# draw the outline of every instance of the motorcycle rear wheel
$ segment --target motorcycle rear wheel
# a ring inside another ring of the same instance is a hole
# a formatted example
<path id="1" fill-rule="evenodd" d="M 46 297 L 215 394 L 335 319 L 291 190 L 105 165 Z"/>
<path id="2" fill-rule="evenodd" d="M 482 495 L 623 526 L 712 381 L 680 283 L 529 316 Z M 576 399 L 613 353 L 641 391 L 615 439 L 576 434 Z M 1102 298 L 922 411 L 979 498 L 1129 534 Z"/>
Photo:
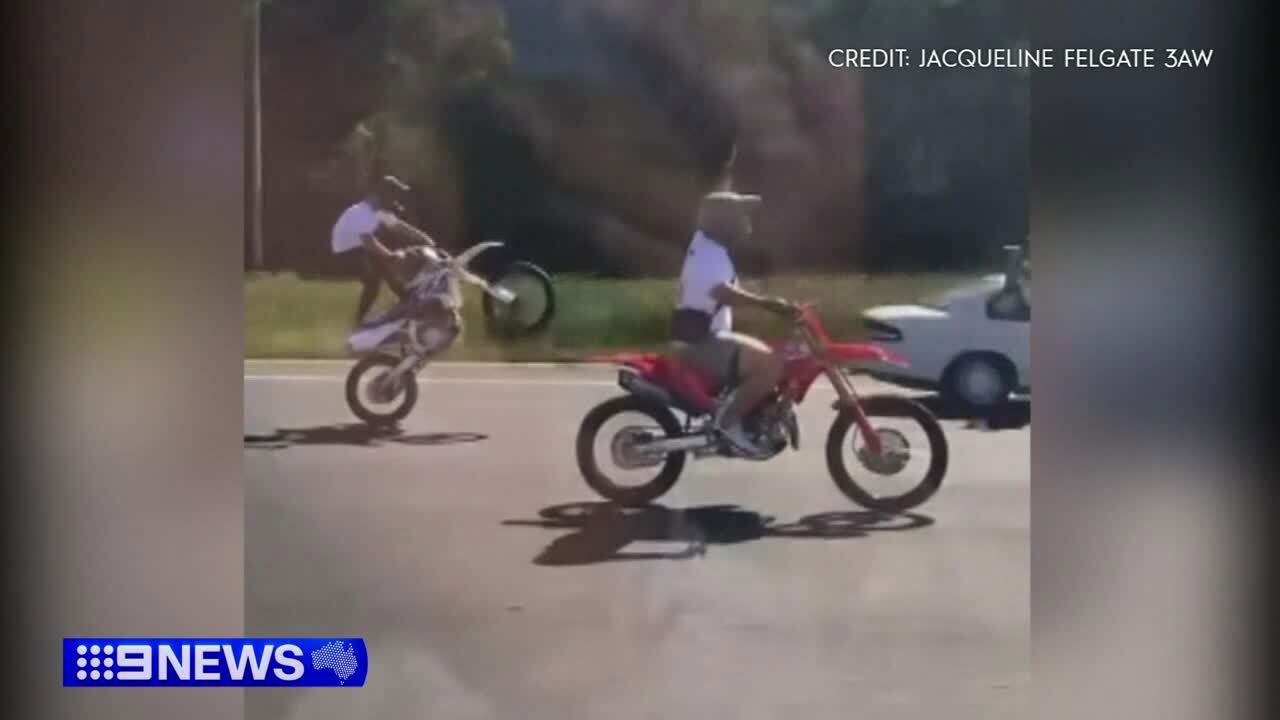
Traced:
<path id="1" fill-rule="evenodd" d="M 605 499 L 624 506 L 633 507 L 649 504 L 667 492 L 675 485 L 686 463 L 686 452 L 671 453 L 666 456 L 657 475 L 645 483 L 636 485 L 623 485 L 616 482 L 600 468 L 595 451 L 596 438 L 607 421 L 624 413 L 643 415 L 657 423 L 668 438 L 678 437 L 682 432 L 681 425 L 671 410 L 662 405 L 634 395 L 626 395 L 609 400 L 594 408 L 585 416 L 577 435 L 576 452 L 579 468 L 588 486 Z"/>
<path id="2" fill-rule="evenodd" d="M 862 399 L 863 410 L 873 425 L 876 417 L 908 418 L 920 426 L 928 441 L 929 464 L 923 479 L 907 492 L 892 496 L 877 496 L 857 483 L 846 464 L 846 444 L 851 428 L 857 432 L 854 413 L 842 409 L 833 422 L 828 435 L 826 451 L 828 468 L 836 487 L 853 502 L 869 510 L 890 513 L 900 513 L 919 506 L 928 500 L 939 490 L 948 467 L 948 444 L 942 428 L 935 416 L 925 407 L 906 398 L 894 396 L 876 396 Z"/>
<path id="3" fill-rule="evenodd" d="M 400 402 L 388 411 L 380 412 L 369 408 L 361 395 L 361 379 L 367 372 L 380 370 L 389 371 L 399 363 L 399 359 L 386 354 L 373 354 L 361 358 L 348 373 L 345 385 L 345 396 L 348 405 L 357 418 L 374 427 L 382 427 L 395 425 L 408 416 L 416 404 L 418 397 L 418 388 L 416 378 L 410 371 L 402 374 L 400 379 L 402 386 L 399 394 Z"/>

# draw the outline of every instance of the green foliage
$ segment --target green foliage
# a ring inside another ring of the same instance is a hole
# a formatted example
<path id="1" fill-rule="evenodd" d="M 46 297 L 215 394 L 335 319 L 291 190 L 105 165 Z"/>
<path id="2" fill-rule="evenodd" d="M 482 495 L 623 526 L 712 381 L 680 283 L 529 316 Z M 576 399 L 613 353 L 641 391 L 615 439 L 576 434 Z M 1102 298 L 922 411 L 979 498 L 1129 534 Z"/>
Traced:
<path id="1" fill-rule="evenodd" d="M 491 338 L 485 333 L 479 291 L 467 287 L 464 335 L 449 352 L 448 360 L 581 360 L 594 353 L 622 349 L 655 349 L 665 347 L 676 282 L 668 279 L 611 280 L 586 276 L 562 275 L 554 278 L 558 312 L 546 333 L 535 339 L 516 342 Z M 304 281 L 292 275 L 249 275 L 245 283 L 245 356 L 251 358 L 341 358 L 360 285 L 351 281 Z M 871 305 L 915 301 L 968 279 L 956 274 L 896 274 L 871 277 L 847 275 L 784 275 L 747 282 L 760 290 L 801 300 L 817 302 L 827 329 L 838 338 L 858 337 L 858 313 Z M 745 332 L 771 337 L 786 330 L 780 322 L 764 313 L 747 310 L 737 313 L 734 325 Z M 383 305 L 389 302 L 390 293 L 384 290 Z"/>
<path id="2" fill-rule="evenodd" d="M 661 254 L 687 240 L 688 211 L 698 192 L 714 178 L 734 141 L 741 144 L 740 184 L 779 200 L 759 226 L 775 245 L 789 243 L 765 264 L 853 264 L 863 267 L 957 267 L 1011 240 L 1020 240 L 1025 221 L 1029 94 L 1025 75 L 1008 72 L 855 72 L 826 67 L 826 52 L 835 47 L 1011 47 L 1026 41 L 1020 15 L 1008 0 L 691 0 L 679 3 L 614 0 L 543 0 L 535 6 L 501 0 L 264 0 L 262 5 L 268 248 L 283 248 L 284 267 L 316 267 L 332 217 L 370 175 L 393 172 L 449 208 L 429 208 L 470 243 L 487 236 L 504 236 L 522 254 L 554 268 L 636 273 L 617 245 L 651 243 Z"/>
<path id="3" fill-rule="evenodd" d="M 417 0 L 392 0 L 389 12 L 393 28 L 386 52 L 388 74 L 386 100 L 356 130 L 370 132 L 373 158 L 369 161 L 375 172 L 391 172 L 415 182 L 431 184 L 433 180 L 450 174 L 456 160 L 447 153 L 448 143 L 443 136 L 441 112 L 459 97 L 479 89 L 494 89 L 506 81 L 511 63 L 511 49 L 502 12 L 494 3 L 446 3 Z"/>

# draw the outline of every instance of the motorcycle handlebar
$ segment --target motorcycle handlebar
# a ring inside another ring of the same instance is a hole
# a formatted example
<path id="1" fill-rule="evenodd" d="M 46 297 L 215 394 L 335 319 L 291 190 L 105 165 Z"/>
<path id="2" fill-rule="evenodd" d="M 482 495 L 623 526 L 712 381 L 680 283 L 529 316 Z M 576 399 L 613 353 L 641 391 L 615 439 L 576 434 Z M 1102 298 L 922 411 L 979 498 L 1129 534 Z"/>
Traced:
<path id="1" fill-rule="evenodd" d="M 793 324 L 802 330 L 806 336 L 810 339 L 816 350 L 832 341 L 818 317 L 816 310 L 818 303 L 813 301 L 795 303 L 796 311 L 792 319 Z"/>
<path id="2" fill-rule="evenodd" d="M 793 311 L 790 318 L 793 323 L 799 325 L 808 325 L 816 310 L 817 304 L 814 302 L 792 302 L 791 305 Z"/>

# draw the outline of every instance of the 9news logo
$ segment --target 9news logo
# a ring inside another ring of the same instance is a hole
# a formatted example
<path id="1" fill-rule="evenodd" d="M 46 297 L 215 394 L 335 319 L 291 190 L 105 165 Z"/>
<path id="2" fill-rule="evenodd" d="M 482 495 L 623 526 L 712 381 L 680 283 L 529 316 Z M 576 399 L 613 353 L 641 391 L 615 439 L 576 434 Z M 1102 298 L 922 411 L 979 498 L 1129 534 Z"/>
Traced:
<path id="1" fill-rule="evenodd" d="M 242 638 L 214 639 L 64 638 L 63 643 L 63 685 L 67 687 L 274 687 L 287 686 L 310 687 L 362 687 L 366 679 L 368 659 L 363 639 L 327 639 L 305 638 L 250 639 Z"/>

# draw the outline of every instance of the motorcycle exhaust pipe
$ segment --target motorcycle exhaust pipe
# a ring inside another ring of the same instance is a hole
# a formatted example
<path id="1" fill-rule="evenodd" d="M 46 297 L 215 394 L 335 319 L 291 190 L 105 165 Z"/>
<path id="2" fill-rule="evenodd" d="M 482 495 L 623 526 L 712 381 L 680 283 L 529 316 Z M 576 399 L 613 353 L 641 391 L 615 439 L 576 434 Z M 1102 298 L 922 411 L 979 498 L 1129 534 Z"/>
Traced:
<path id="1" fill-rule="evenodd" d="M 664 455 L 675 452 L 687 452 L 703 450 L 712 446 L 711 438 L 706 434 L 684 436 L 653 441 L 639 445 L 636 449 L 645 453 Z"/>
<path id="2" fill-rule="evenodd" d="M 619 385 L 630 393 L 650 399 L 666 406 L 674 406 L 674 400 L 667 390 L 641 377 L 635 371 L 623 371 L 619 373 Z"/>

